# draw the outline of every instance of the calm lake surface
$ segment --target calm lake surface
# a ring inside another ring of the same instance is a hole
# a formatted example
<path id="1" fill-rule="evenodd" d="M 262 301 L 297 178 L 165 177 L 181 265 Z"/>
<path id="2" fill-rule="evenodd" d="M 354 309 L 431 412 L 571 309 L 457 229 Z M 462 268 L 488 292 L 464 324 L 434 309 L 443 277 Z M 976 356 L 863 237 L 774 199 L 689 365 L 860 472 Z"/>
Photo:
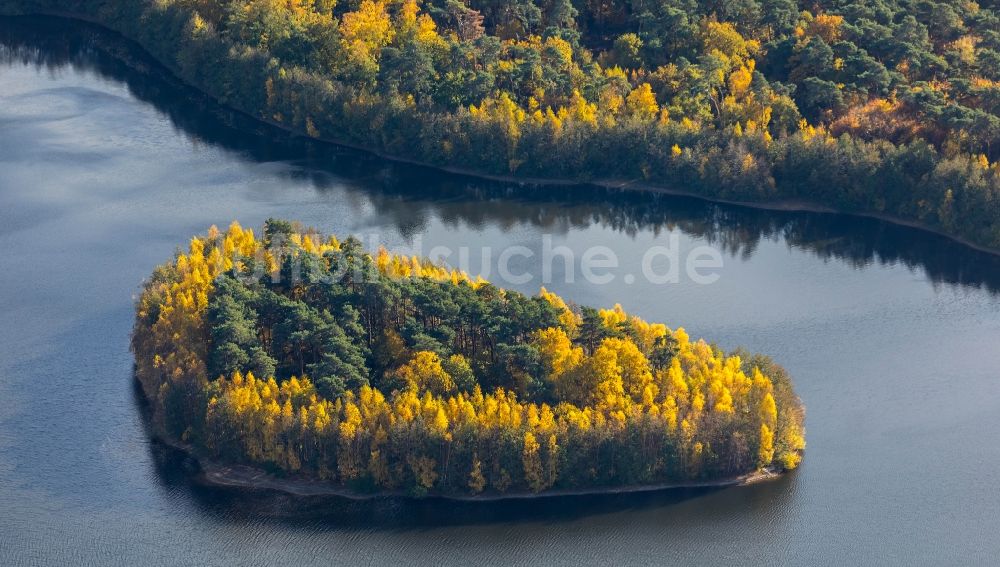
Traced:
<path id="1" fill-rule="evenodd" d="M 552 190 L 494 184 L 391 164 L 368 156 L 285 137 L 222 111 L 163 77 L 152 65 L 144 75 L 129 70 L 108 52 L 143 62 L 127 45 L 109 36 L 54 20 L 0 18 L 0 564 L 226 565 L 281 564 L 721 564 L 948 564 L 991 563 L 1000 555 L 1000 261 L 926 233 L 843 216 L 756 211 L 661 196 L 607 192 L 583 187 Z M 192 235 L 233 220 L 257 227 L 269 216 L 288 217 L 339 235 L 355 234 L 393 246 L 469 246 L 476 270 L 478 249 L 523 245 L 537 254 L 517 265 L 535 276 L 517 289 L 535 293 L 541 283 L 537 266 L 546 238 L 581 255 L 590 245 L 607 245 L 620 259 L 612 284 L 566 283 L 557 264 L 555 290 L 578 303 L 610 306 L 619 301 L 627 310 L 732 348 L 743 346 L 772 355 L 791 372 L 807 408 L 808 451 L 801 469 L 777 482 L 743 488 L 477 505 L 400 501 L 294 503 L 281 498 L 259 499 L 194 485 L 182 459 L 149 442 L 132 377 L 128 342 L 135 296 L 144 277 Z M 669 246 L 673 238 L 682 255 L 703 244 L 720 250 L 724 263 L 714 284 L 700 286 L 684 276 L 677 284 L 654 285 L 641 276 L 626 284 L 650 246 Z"/>

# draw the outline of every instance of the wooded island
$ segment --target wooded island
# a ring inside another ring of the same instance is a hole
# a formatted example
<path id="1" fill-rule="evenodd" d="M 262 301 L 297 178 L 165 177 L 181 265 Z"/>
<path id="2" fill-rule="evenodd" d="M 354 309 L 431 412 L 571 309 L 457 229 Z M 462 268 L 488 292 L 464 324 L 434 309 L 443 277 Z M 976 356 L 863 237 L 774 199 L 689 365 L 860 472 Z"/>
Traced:
<path id="1" fill-rule="evenodd" d="M 274 218 L 266 223 L 262 238 L 234 223 L 224 234 L 214 228 L 191 241 L 189 249 L 155 271 L 138 300 L 133 342 L 137 376 L 152 407 L 156 432 L 218 462 L 255 465 L 280 476 L 325 480 L 361 493 L 383 491 L 449 495 L 501 494 L 723 480 L 763 470 L 782 471 L 797 467 L 804 448 L 803 409 L 784 370 L 765 356 L 723 350 L 660 324 L 649 323 L 622 310 L 572 306 L 546 290 L 531 298 L 419 258 L 364 252 L 356 239 L 337 240 Z"/>

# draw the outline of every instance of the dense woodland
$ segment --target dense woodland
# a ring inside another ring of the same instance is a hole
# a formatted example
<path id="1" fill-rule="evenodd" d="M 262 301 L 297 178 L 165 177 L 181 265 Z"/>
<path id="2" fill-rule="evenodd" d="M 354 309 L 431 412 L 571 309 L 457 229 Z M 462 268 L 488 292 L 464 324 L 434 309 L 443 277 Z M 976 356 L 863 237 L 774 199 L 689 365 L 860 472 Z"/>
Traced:
<path id="1" fill-rule="evenodd" d="M 1000 248 L 1000 142 L 1000 20 L 993 3 L 958 0 L 795 1 L 791 0 L 502 0 L 6 0 L 0 11 L 70 13 L 96 20 L 137 40 L 181 77 L 227 104 L 309 136 L 327 138 L 427 163 L 501 175 L 582 180 L 625 180 L 668 186 L 710 197 L 751 201 L 800 200 L 850 211 L 894 215 L 989 247 Z"/>
<path id="2" fill-rule="evenodd" d="M 417 495 L 499 493 L 723 479 L 764 469 L 785 470 L 797 467 L 804 447 L 803 409 L 784 370 L 764 356 L 724 351 L 661 324 L 650 324 L 621 310 L 572 306 L 545 289 L 532 298 L 417 258 L 364 252 L 356 239 L 325 238 L 284 221 L 269 220 L 261 238 L 234 223 L 224 234 L 213 228 L 153 274 L 138 301 L 133 343 L 137 375 L 151 404 L 157 429 L 223 461 L 252 463 L 277 473 L 326 479 L 357 490 L 398 490 Z"/>

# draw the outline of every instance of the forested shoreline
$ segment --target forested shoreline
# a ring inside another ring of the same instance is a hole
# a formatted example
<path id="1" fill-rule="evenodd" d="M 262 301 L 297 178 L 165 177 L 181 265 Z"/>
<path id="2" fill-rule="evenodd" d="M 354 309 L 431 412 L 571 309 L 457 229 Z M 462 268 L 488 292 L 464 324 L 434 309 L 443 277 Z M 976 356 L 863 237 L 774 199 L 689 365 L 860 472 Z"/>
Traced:
<path id="1" fill-rule="evenodd" d="M 730 353 L 661 324 L 649 323 L 622 310 L 573 306 L 546 290 L 532 298 L 417 258 L 363 251 L 355 238 L 339 241 L 288 222 L 271 219 L 260 237 L 235 223 L 224 233 L 214 228 L 153 273 L 138 300 L 133 340 L 137 377 L 152 408 L 153 428 L 160 434 L 220 463 L 253 465 L 283 477 L 326 481 L 360 493 L 383 492 L 420 495 L 494 495 L 727 482 L 763 471 L 778 472 L 797 467 L 804 448 L 803 409 L 784 370 L 768 358 L 739 351 Z"/>
<path id="2" fill-rule="evenodd" d="M 588 182 L 617 181 L 670 188 L 714 199 L 766 203 L 790 201 L 911 222 L 990 249 L 1000 248 L 998 143 L 1000 36 L 992 6 L 966 2 L 808 3 L 748 0 L 738 3 L 545 0 L 306 1 L 302 0 L 176 0 L 155 2 L 11 0 L 1 9 L 8 13 L 56 13 L 90 19 L 134 39 L 182 79 L 229 106 L 301 134 L 361 147 L 397 158 L 490 176 Z"/>

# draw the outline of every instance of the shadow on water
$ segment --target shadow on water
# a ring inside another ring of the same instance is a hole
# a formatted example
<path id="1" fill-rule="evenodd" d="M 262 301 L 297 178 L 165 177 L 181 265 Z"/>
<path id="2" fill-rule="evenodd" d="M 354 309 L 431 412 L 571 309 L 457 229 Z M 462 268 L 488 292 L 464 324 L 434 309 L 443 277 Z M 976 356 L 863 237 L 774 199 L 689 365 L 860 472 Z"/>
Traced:
<path id="1" fill-rule="evenodd" d="M 285 162 L 294 165 L 286 175 L 309 182 L 321 192 L 349 181 L 346 191 L 370 200 L 384 218 L 391 219 L 404 236 L 416 234 L 432 216 L 452 224 L 513 226 L 523 222 L 557 232 L 573 227 L 601 224 L 630 235 L 676 229 L 709 242 L 734 257 L 750 258 L 763 240 L 780 240 L 825 260 L 838 260 L 858 268 L 873 265 L 901 264 L 926 274 L 934 284 L 956 284 L 1000 292 L 1000 257 L 972 250 L 941 236 L 872 219 L 832 214 L 780 212 L 714 204 L 696 199 L 646 193 L 610 190 L 586 185 L 551 187 L 492 182 L 444 173 L 427 168 L 389 162 L 373 155 L 292 135 L 225 108 L 184 85 L 130 42 L 90 25 L 53 18 L 0 18 L 0 63 L 22 63 L 53 71 L 70 66 L 125 84 L 133 95 L 167 116 L 178 130 L 193 143 L 217 146 L 257 162 Z"/>
<path id="2" fill-rule="evenodd" d="M 525 521 L 550 523 L 569 522 L 596 515 L 658 508 L 674 505 L 724 489 L 678 489 L 636 494 L 572 496 L 537 499 L 518 499 L 483 502 L 466 502 L 437 499 L 412 499 L 393 497 L 357 500 L 335 497 L 297 497 L 277 492 L 250 491 L 207 486 L 192 481 L 195 473 L 189 458 L 175 449 L 159 444 L 150 444 L 159 480 L 173 489 L 187 492 L 193 505 L 203 514 L 223 521 L 241 521 L 251 518 L 258 520 L 262 518 L 293 527 L 314 527 L 318 526 L 359 529 L 378 528 L 424 528 L 499 524 Z"/>
<path id="3" fill-rule="evenodd" d="M 400 529 L 487 525 L 520 522 L 563 523 L 606 514 L 659 509 L 725 491 L 737 494 L 737 501 L 767 501 L 773 507 L 777 501 L 788 497 L 796 475 L 792 473 L 774 481 L 750 487 L 732 488 L 691 488 L 620 494 L 602 494 L 477 502 L 456 501 L 432 498 L 418 499 L 392 497 L 357 500 L 332 496 L 298 497 L 276 491 L 259 491 L 209 486 L 198 481 L 198 464 L 181 450 L 153 441 L 148 446 L 156 478 L 163 489 L 183 495 L 198 512 L 214 519 L 229 522 L 242 522 L 248 520 L 272 522 L 293 528 L 314 529 L 318 527 L 346 529 L 395 528 Z M 135 405 L 139 407 L 143 424 L 149 434 L 148 406 L 138 383 L 134 381 Z"/>

